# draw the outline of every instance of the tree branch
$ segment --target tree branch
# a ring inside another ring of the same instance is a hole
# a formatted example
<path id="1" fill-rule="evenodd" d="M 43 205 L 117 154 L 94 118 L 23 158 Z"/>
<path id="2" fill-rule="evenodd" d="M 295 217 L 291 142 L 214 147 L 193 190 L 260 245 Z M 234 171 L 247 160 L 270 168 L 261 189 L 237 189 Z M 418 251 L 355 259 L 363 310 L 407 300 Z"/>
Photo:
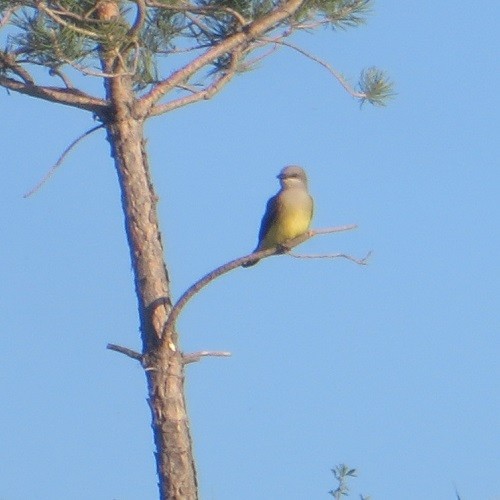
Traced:
<path id="1" fill-rule="evenodd" d="M 240 59 L 240 51 L 235 51 L 232 55 L 232 59 L 228 68 L 213 82 L 204 89 L 186 96 L 179 98 L 164 104 L 154 106 L 150 116 L 156 116 L 201 100 L 206 100 L 210 99 L 226 85 L 235 75 L 237 71 L 237 66 Z"/>
<path id="2" fill-rule="evenodd" d="M 106 347 L 107 349 L 124 354 L 125 355 L 140 362 L 142 365 L 143 359 L 143 355 L 140 353 L 131 349 L 118 345 L 114 344 L 110 344 L 108 343 Z"/>
<path id="3" fill-rule="evenodd" d="M 239 22 L 241 26 L 245 26 L 249 24 L 249 21 L 246 19 L 238 12 L 230 7 L 221 5 L 222 6 L 212 5 L 199 6 L 187 5 L 184 6 L 180 5 L 173 5 L 165 4 L 147 0 L 147 5 L 149 6 L 158 8 L 166 10 L 171 10 L 177 12 L 184 12 L 197 13 L 204 14 L 212 12 L 224 12 L 231 15 Z"/>
<path id="4" fill-rule="evenodd" d="M 259 251 L 233 260 L 219 267 L 207 274 L 195 283 L 184 292 L 173 307 L 163 328 L 163 338 L 165 333 L 171 331 L 175 326 L 175 324 L 182 310 L 190 299 L 199 292 L 206 286 L 217 278 L 250 261 L 257 259 L 262 259 L 270 256 L 287 252 L 292 248 L 317 235 L 341 232 L 351 230 L 357 228 L 357 225 L 346 225 L 342 226 L 311 230 L 277 247 Z"/>
<path id="5" fill-rule="evenodd" d="M 66 21 L 59 16 L 42 1 L 38 1 L 37 5 L 41 11 L 42 11 L 54 21 L 58 24 L 67 28 L 81 35 L 86 36 L 94 40 L 99 40 L 100 38 L 99 34 L 86 29 L 79 28 L 73 24 Z"/>
<path id="6" fill-rule="evenodd" d="M 187 364 L 200 361 L 202 357 L 227 357 L 231 356 L 231 353 L 226 351 L 202 351 L 188 354 L 183 354 L 182 358 L 184 364 Z"/>
<path id="7" fill-rule="evenodd" d="M 248 43 L 257 38 L 280 22 L 292 16 L 301 6 L 305 0 L 288 0 L 275 10 L 266 16 L 247 25 L 243 30 L 232 35 L 222 41 L 191 62 L 176 71 L 169 77 L 154 86 L 152 90 L 143 96 L 137 104 L 136 110 L 138 115 L 149 116 L 155 103 L 179 84 L 183 83 L 201 69 L 224 54 L 229 53 L 237 47 Z"/>
<path id="8" fill-rule="evenodd" d="M 30 73 L 21 66 L 16 60 L 15 56 L 11 53 L 5 52 L 0 51 L 0 67 L 7 69 L 11 71 L 20 78 L 25 84 L 30 85 L 34 85 L 34 80 Z"/>
<path id="9" fill-rule="evenodd" d="M 57 67 L 53 67 L 49 70 L 49 74 L 52 76 L 57 76 L 62 80 L 66 87 L 67 88 L 75 88 L 68 76 Z"/>
<path id="10" fill-rule="evenodd" d="M 343 258 L 351 261 L 357 264 L 362 265 L 367 265 L 370 257 L 373 251 L 369 251 L 364 258 L 357 258 L 348 254 L 343 253 L 325 254 L 321 254 L 315 255 L 305 254 L 301 255 L 299 254 L 295 254 L 291 252 L 287 252 L 287 254 L 294 258 L 303 259 L 328 259 Z"/>
<path id="11" fill-rule="evenodd" d="M 29 191 L 23 195 L 23 198 L 27 198 L 35 193 L 50 179 L 57 169 L 61 164 L 69 152 L 83 139 L 95 131 L 99 129 L 104 127 L 104 124 L 101 124 L 88 130 L 82 134 L 76 139 L 66 148 L 57 161 L 49 170 L 43 178 Z"/>
<path id="12" fill-rule="evenodd" d="M 281 38 L 274 38 L 272 39 L 262 39 L 268 43 L 272 43 L 288 47 L 294 50 L 322 66 L 329 72 L 352 97 L 359 99 L 367 99 L 367 94 L 365 93 L 356 91 L 347 81 L 342 75 L 342 74 L 333 68 L 330 64 L 308 52 L 296 45 L 285 41 Z"/>
<path id="13" fill-rule="evenodd" d="M 136 37 L 140 31 L 146 19 L 146 7 L 145 0 L 134 0 L 137 5 L 137 12 L 135 21 L 128 33 L 128 36 L 132 37 Z"/>
<path id="14" fill-rule="evenodd" d="M 3 16 L 0 19 L 0 28 L 1 28 L 7 24 L 10 20 L 12 16 L 19 7 L 20 6 L 8 8 L 2 12 Z"/>
<path id="15" fill-rule="evenodd" d="M 40 86 L 31 83 L 18 81 L 0 74 L 0 85 L 10 90 L 23 94 L 42 99 L 47 101 L 54 102 L 82 109 L 93 112 L 99 116 L 104 115 L 108 107 L 107 101 L 89 95 L 79 90 L 75 89 Z"/>

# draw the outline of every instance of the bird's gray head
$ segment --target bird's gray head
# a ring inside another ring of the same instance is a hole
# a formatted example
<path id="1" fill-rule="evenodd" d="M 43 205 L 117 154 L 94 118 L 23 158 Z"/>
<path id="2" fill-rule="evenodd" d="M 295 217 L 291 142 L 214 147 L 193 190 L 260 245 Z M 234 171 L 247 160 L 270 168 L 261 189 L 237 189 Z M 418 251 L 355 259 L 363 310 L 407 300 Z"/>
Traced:
<path id="1" fill-rule="evenodd" d="M 303 187 L 307 188 L 307 177 L 305 171 L 300 167 L 295 165 L 291 165 L 283 168 L 277 177 L 280 180 L 281 188 L 299 187 Z"/>

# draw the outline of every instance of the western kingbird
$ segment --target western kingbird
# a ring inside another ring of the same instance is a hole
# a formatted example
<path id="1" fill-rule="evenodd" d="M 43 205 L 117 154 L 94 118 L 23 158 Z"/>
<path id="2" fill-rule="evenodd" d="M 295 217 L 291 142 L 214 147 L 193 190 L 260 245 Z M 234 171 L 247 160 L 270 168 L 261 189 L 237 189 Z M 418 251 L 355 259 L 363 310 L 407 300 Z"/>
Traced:
<path id="1" fill-rule="evenodd" d="M 262 219 L 257 246 L 254 252 L 275 247 L 306 232 L 309 228 L 313 213 L 313 200 L 308 191 L 307 178 L 305 171 L 300 166 L 288 166 L 283 168 L 277 177 L 280 182 L 281 190 L 267 202 L 266 211 Z M 248 267 L 257 263 L 259 259 L 246 262 L 242 267 Z"/>

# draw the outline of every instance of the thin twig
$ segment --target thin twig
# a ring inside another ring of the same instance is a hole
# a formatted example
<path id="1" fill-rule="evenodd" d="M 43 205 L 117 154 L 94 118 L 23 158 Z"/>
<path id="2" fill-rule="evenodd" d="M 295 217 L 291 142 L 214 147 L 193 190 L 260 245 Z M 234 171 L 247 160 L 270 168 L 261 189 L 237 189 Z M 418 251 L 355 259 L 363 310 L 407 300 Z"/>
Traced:
<path id="1" fill-rule="evenodd" d="M 358 258 L 345 253 L 323 254 L 295 254 L 291 252 L 287 252 L 287 254 L 294 258 L 303 259 L 328 259 L 343 258 L 353 262 L 360 265 L 367 265 L 370 257 L 373 251 L 369 251 L 366 256 L 362 258 Z"/>
<path id="2" fill-rule="evenodd" d="M 201 6 L 185 5 L 187 6 L 177 5 L 165 4 L 152 1 L 146 1 L 148 6 L 154 7 L 166 10 L 170 10 L 178 12 L 186 12 L 206 14 L 212 12 L 223 12 L 231 15 L 238 21 L 241 26 L 245 26 L 250 22 L 241 15 L 241 14 L 234 9 L 230 7 L 224 6 Z"/>
<path id="3" fill-rule="evenodd" d="M 85 75 L 93 76 L 101 78 L 117 78 L 123 76 L 133 76 L 137 69 L 139 55 L 138 50 L 138 45 L 137 41 L 132 42 L 132 44 L 136 49 L 132 69 L 127 68 L 125 63 L 120 53 L 116 55 L 120 59 L 121 65 L 126 70 L 115 73 L 108 73 L 88 68 L 65 57 L 59 46 L 55 33 L 52 33 L 52 38 L 54 46 L 54 49 L 59 60 L 64 63 L 69 65 L 78 71 Z"/>
<path id="4" fill-rule="evenodd" d="M 212 41 L 216 39 L 215 35 L 213 35 L 208 27 L 199 19 L 195 16 L 193 15 L 189 12 L 185 12 L 185 14 L 186 18 L 190 20 L 210 41 Z M 197 36 L 193 29 L 192 31 L 193 35 Z"/>
<path id="5" fill-rule="evenodd" d="M 69 23 L 56 14 L 55 14 L 53 10 L 48 7 L 44 2 L 38 2 L 38 7 L 44 12 L 53 20 L 58 24 L 67 28 L 75 32 L 80 34 L 97 40 L 101 38 L 98 33 L 93 32 L 89 30 L 80 28 L 71 23 Z"/>
<path id="6" fill-rule="evenodd" d="M 143 355 L 140 353 L 131 349 L 119 345 L 113 344 L 107 344 L 106 348 L 113 351 L 121 353 L 125 355 L 142 363 L 143 361 Z"/>
<path id="7" fill-rule="evenodd" d="M 246 62 L 245 63 L 245 68 L 249 68 L 250 69 L 257 64 L 271 55 L 278 50 L 278 48 L 276 44 L 263 53 L 250 60 Z"/>
<path id="8" fill-rule="evenodd" d="M 334 233 L 348 231 L 355 229 L 358 227 L 356 224 L 349 224 L 351 225 L 347 225 L 325 228 L 321 228 L 309 231 L 313 235 L 311 236 L 318 235 L 329 234 Z"/>
<path id="9" fill-rule="evenodd" d="M 174 328 L 176 322 L 181 312 L 189 300 L 206 286 L 217 278 L 239 267 L 244 264 L 257 259 L 262 259 L 277 254 L 288 253 L 291 249 L 316 235 L 323 234 L 341 232 L 354 229 L 357 225 L 345 225 L 342 226 L 311 230 L 277 247 L 259 251 L 250 254 L 233 260 L 219 267 L 207 274 L 196 282 L 184 292 L 173 307 L 163 328 L 163 334 Z"/>
<path id="10" fill-rule="evenodd" d="M 200 361 L 202 357 L 230 357 L 232 353 L 225 351 L 201 351 L 193 353 L 187 354 L 183 354 L 182 359 L 183 357 L 183 364 L 187 364 Z"/>
<path id="11" fill-rule="evenodd" d="M 61 164 L 67 155 L 79 142 L 92 133 L 97 130 L 104 127 L 104 124 L 101 124 L 88 130 L 72 142 L 64 151 L 57 161 L 40 181 L 29 191 L 23 195 L 23 198 L 28 198 L 39 190 L 53 175 L 57 169 Z"/>
<path id="12" fill-rule="evenodd" d="M 327 69 L 348 93 L 353 97 L 359 99 L 366 99 L 367 97 L 366 93 L 356 91 L 347 81 L 342 75 L 342 74 L 333 68 L 330 64 L 308 52 L 296 45 L 285 41 L 281 37 L 272 39 L 264 38 L 260 39 L 269 43 L 273 43 L 288 47 L 296 51 Z"/>

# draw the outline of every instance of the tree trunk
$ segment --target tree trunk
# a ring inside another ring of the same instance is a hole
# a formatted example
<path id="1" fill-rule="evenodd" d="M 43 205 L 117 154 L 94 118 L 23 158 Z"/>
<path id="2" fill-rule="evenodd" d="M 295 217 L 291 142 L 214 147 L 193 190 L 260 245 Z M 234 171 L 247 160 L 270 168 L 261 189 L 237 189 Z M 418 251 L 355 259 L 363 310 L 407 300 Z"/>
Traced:
<path id="1" fill-rule="evenodd" d="M 156 449 L 156 461 L 161 500 L 197 500 L 197 481 L 184 394 L 184 366 L 175 331 L 163 332 L 164 326 L 172 307 L 168 274 L 165 265 L 156 207 L 157 199 L 151 180 L 145 147 L 142 120 L 134 117 L 134 100 L 130 84 L 124 77 L 108 79 L 107 91 L 114 111 L 105 118 L 105 122 L 121 190 L 126 232 L 131 255 L 138 304 L 143 350 L 143 364 L 147 378 L 153 430 Z"/>

